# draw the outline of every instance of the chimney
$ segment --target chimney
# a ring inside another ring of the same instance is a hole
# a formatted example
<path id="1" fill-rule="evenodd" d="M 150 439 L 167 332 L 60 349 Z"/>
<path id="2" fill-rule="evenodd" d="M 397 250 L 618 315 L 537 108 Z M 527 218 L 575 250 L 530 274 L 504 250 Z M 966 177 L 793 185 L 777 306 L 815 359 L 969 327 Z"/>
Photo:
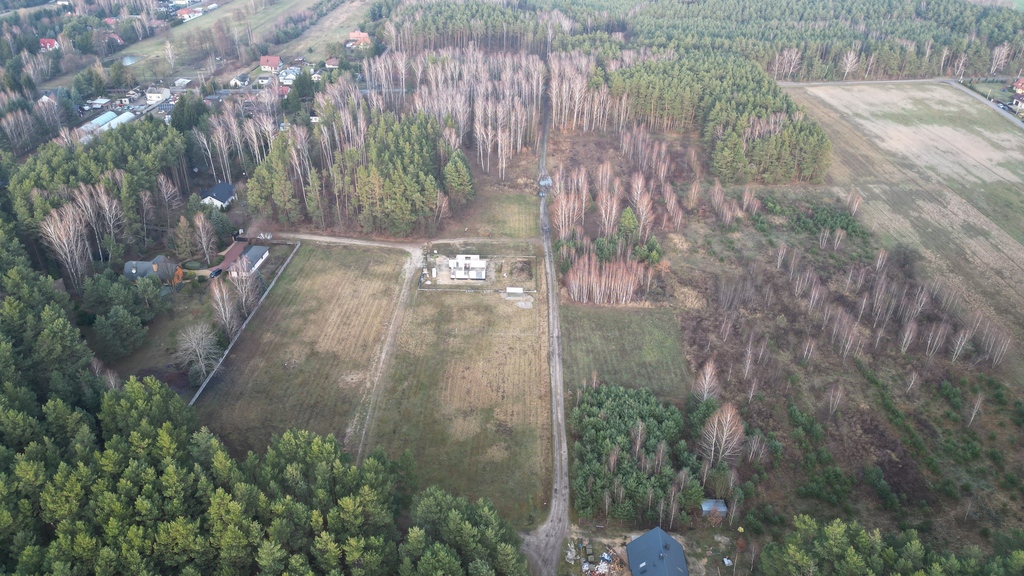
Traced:
<path id="1" fill-rule="evenodd" d="M 136 266 L 133 265 L 131 269 L 131 273 L 134 275 L 138 273 L 137 272 Z"/>

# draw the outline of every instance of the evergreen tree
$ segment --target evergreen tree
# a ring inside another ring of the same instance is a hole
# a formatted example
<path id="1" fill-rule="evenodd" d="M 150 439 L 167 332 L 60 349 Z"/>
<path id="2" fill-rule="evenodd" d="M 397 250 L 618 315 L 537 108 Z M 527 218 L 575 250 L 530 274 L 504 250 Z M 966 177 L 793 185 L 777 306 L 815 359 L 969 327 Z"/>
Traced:
<path id="1" fill-rule="evenodd" d="M 107 314 L 97 317 L 94 327 L 98 346 L 97 353 L 106 361 L 112 361 L 127 355 L 139 348 L 143 343 L 147 330 L 141 319 L 135 316 L 122 306 L 114 305 Z"/>

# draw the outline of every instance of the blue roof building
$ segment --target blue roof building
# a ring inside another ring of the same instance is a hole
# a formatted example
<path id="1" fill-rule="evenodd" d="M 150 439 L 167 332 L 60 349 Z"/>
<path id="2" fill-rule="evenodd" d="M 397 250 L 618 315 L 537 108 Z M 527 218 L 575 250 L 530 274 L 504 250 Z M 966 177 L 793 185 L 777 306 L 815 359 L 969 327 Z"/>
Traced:
<path id="1" fill-rule="evenodd" d="M 628 563 L 632 576 L 688 576 L 686 557 L 681 544 L 665 532 L 660 527 L 656 527 L 627 544 L 626 548 Z"/>

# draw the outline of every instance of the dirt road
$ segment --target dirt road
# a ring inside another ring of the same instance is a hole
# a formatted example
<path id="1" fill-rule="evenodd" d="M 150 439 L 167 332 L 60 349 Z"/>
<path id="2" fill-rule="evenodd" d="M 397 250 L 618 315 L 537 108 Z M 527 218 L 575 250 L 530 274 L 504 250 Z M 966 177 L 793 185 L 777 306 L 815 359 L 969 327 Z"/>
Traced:
<path id="1" fill-rule="evenodd" d="M 540 220 L 545 259 L 545 276 L 547 281 L 549 325 L 549 354 L 552 420 L 553 464 L 553 483 L 549 514 L 545 522 L 532 532 L 525 534 L 522 550 L 527 556 L 533 573 L 542 576 L 556 575 L 562 545 L 568 535 L 569 519 L 568 453 L 565 428 L 561 341 L 559 317 L 557 279 L 552 250 L 550 223 L 546 208 L 546 195 L 550 186 L 541 188 L 545 194 L 540 205 Z M 539 175 L 542 180 L 546 175 L 546 156 L 550 119 L 549 103 L 545 97 L 544 126 L 539 154 Z"/>

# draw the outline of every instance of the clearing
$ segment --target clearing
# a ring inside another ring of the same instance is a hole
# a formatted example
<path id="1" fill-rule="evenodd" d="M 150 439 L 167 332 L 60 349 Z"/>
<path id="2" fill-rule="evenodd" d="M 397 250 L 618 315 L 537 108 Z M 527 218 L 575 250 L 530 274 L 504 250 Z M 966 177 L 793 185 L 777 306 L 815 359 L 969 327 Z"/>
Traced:
<path id="1" fill-rule="evenodd" d="M 560 307 L 563 335 L 565 380 L 570 389 L 575 389 L 585 382 L 590 382 L 595 371 L 601 384 L 629 387 L 643 387 L 651 389 L 658 397 L 683 406 L 690 390 L 690 378 L 683 352 L 683 343 L 678 320 L 673 310 L 667 308 L 603 307 L 562 302 Z"/>
<path id="2" fill-rule="evenodd" d="M 547 503 L 551 472 L 550 405 L 546 337 L 546 299 L 543 292 L 510 299 L 499 293 L 418 290 L 406 315 L 391 363 L 391 368 L 372 429 L 370 447 L 381 445 L 394 456 L 409 448 L 416 461 L 420 486 L 436 484 L 472 499 L 490 497 L 500 513 L 521 528 L 541 520 Z M 489 246 L 491 252 L 512 247 Z M 530 301 L 531 307 L 518 305 Z"/>
<path id="3" fill-rule="evenodd" d="M 834 162 L 826 177 L 826 185 L 844 199 L 851 190 L 860 193 L 865 199 L 860 214 L 867 226 L 879 232 L 885 245 L 905 244 L 921 251 L 932 274 L 956 285 L 974 306 L 990 309 L 1016 331 L 1024 324 L 1024 255 L 1021 244 L 1024 239 L 1024 167 L 1019 160 L 1024 153 L 1024 133 L 993 110 L 951 85 L 876 84 L 849 86 L 823 86 L 786 89 L 824 128 L 834 145 Z"/>
<path id="4" fill-rule="evenodd" d="M 294 427 L 343 438 L 350 421 L 355 414 L 394 310 L 407 254 L 403 251 L 380 248 L 303 244 L 220 370 L 222 375 L 214 379 L 195 405 L 202 423 L 218 434 L 236 457 L 266 447 L 271 436 Z"/>

